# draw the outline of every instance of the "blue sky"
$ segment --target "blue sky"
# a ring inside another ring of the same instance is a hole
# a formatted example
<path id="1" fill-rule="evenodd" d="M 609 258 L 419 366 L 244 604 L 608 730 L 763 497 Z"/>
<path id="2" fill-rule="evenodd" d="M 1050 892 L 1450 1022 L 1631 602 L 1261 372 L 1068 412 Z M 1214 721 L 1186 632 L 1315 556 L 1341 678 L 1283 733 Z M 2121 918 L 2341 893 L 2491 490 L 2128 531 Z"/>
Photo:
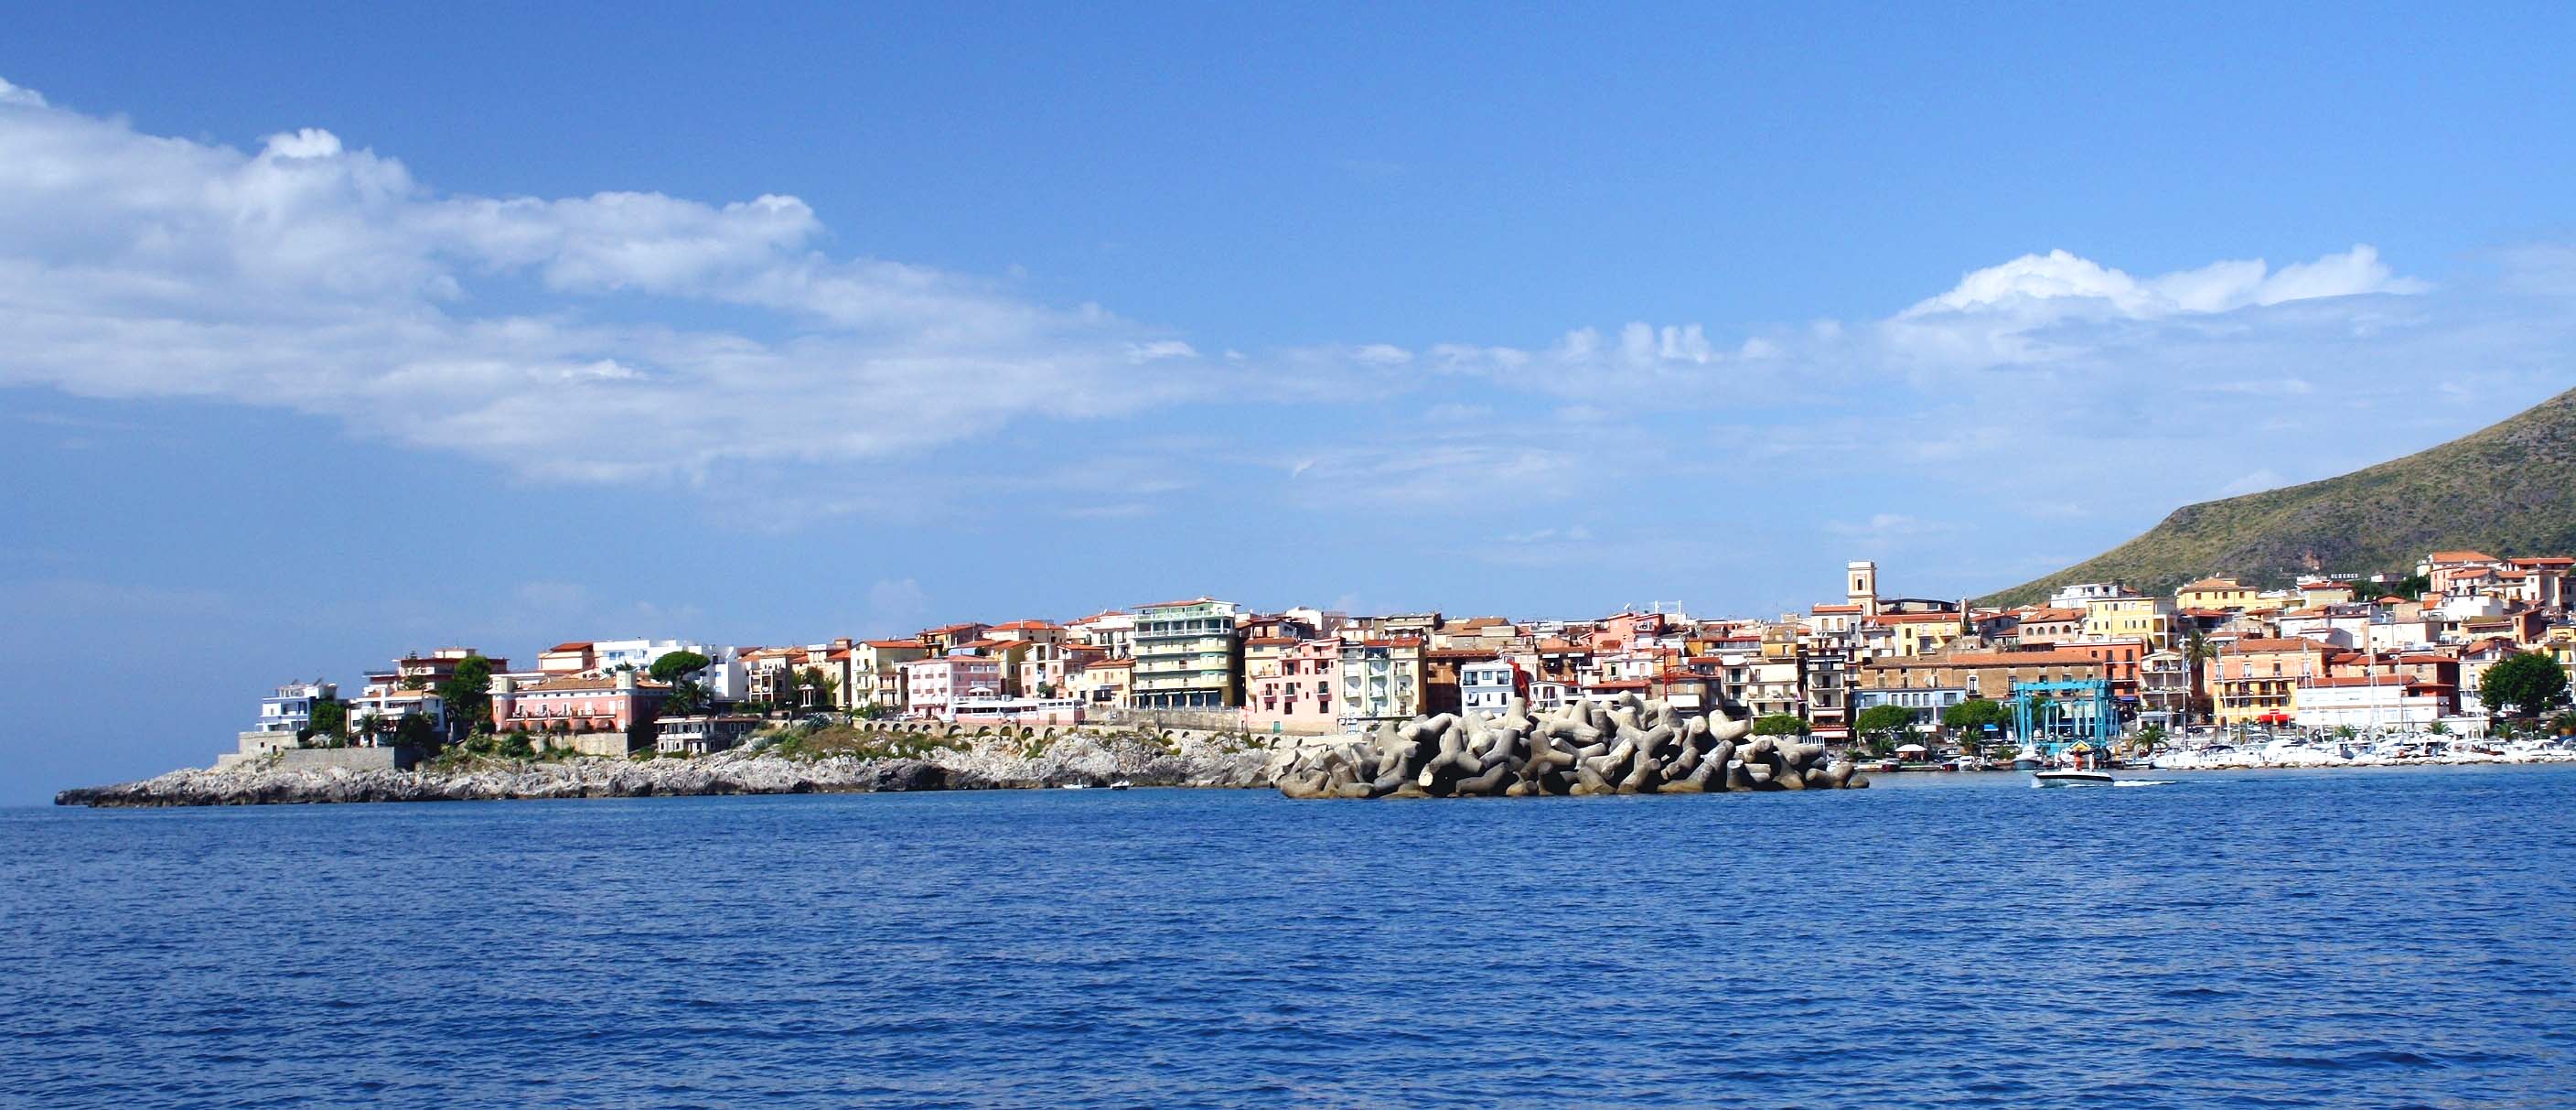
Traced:
<path id="1" fill-rule="evenodd" d="M 463 641 L 517 656 L 559 639 L 662 634 L 753 644 L 904 631 L 934 620 L 1058 616 L 1206 591 L 1255 604 L 1584 616 L 1660 599 L 1708 613 L 1771 614 L 1833 592 L 1842 559 L 1878 557 L 1891 589 L 1954 596 L 2006 585 L 2117 543 L 2179 504 L 2332 474 L 2468 432 L 2566 388 L 2576 314 L 2576 99 L 2563 94 L 2567 12 L 2539 6 L 2429 19 L 2395 8 L 1791 12 L 1636 6 L 1615 11 L 818 6 L 577 8 L 445 5 L 381 12 L 334 7 L 20 9 L 0 50 L 0 501 L 0 620 L 36 658 L 4 681 L 0 803 L 212 758 L 270 683 L 317 673 L 343 681 L 403 650 Z"/>

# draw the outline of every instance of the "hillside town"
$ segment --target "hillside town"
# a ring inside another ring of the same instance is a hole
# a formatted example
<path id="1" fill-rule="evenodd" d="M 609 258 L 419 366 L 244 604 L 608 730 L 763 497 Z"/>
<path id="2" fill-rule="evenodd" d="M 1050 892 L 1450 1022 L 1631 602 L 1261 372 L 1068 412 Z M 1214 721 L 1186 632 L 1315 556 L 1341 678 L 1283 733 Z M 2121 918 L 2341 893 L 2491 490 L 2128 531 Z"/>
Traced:
<path id="1" fill-rule="evenodd" d="M 2315 575 L 2273 590 L 2214 575 L 2153 597 L 2116 582 L 2067 584 L 2041 603 L 2002 608 L 1883 592 L 1875 562 L 1848 563 L 1843 597 L 1771 619 L 1702 619 L 1658 609 L 1570 621 L 1418 613 L 1355 615 L 1302 606 L 1269 613 L 1207 596 L 1165 601 L 1065 620 L 960 621 L 886 639 L 839 638 L 801 645 L 733 646 L 682 639 L 566 640 L 522 665 L 463 646 L 406 654 L 343 696 L 337 683 L 315 679 L 276 687 L 229 761 L 292 749 L 427 747 L 483 735 L 538 753 L 699 755 L 731 748 L 772 721 L 823 714 L 1017 726 L 1137 723 L 1283 736 L 1324 736 L 1440 713 L 1500 713 L 1517 698 L 1535 710 L 1643 695 L 1690 714 L 1749 715 L 1832 746 L 1948 736 L 1957 743 L 2094 740 L 2204 728 L 2485 732 L 2491 712 L 2478 695 L 2487 669 L 2524 654 L 2576 668 L 2576 623 L 2566 602 L 2573 557 L 2510 557 L 2460 550 L 2431 552 L 2406 576 Z"/>

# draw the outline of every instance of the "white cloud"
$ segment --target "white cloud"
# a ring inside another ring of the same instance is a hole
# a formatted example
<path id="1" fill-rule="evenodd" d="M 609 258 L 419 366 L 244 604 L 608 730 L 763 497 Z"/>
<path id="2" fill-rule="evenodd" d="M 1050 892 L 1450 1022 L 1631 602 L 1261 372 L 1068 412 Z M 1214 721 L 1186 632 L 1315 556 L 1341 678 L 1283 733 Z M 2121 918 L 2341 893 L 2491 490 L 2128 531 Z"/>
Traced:
<path id="1" fill-rule="evenodd" d="M 1206 393 L 1216 372 L 1189 345 L 1088 306 L 1060 310 L 1019 300 L 989 282 L 883 260 L 827 258 L 813 249 L 823 225 L 803 201 L 778 195 L 718 206 L 642 192 L 544 200 L 443 194 L 414 180 L 403 164 L 313 128 L 271 136 L 255 153 L 139 133 L 123 122 L 48 107 L 33 92 L 0 84 L 0 334 L 0 385 L 42 385 L 99 397 L 200 396 L 341 418 L 369 434 L 470 455 L 537 478 L 582 481 L 700 480 L 730 464 L 882 457 L 1032 420 L 1107 418 Z M 684 328 L 620 322 L 619 299 L 669 297 L 742 313 L 737 328 Z M 1129 369 L 1146 360 L 1168 371 L 1141 378 Z"/>
<path id="2" fill-rule="evenodd" d="M 2224 261 L 2143 280 L 2062 250 L 2022 257 L 1966 274 L 1951 290 L 1913 305 L 1898 315 L 1900 319 L 1955 313 L 2017 312 L 2052 302 L 2105 308 L 2136 319 L 2184 313 L 2207 313 L 2300 300 L 2377 293 L 2412 293 L 2426 290 L 2424 282 L 2396 276 L 2368 244 L 2310 262 L 2290 264 L 2273 273 L 2263 260 Z"/>

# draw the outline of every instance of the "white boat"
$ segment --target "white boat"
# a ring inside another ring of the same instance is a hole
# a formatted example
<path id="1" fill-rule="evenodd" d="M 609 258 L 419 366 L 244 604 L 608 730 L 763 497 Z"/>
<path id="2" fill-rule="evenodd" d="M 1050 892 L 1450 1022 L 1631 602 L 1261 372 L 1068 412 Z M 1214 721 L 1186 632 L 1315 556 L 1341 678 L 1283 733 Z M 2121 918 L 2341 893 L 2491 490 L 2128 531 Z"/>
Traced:
<path id="1" fill-rule="evenodd" d="M 1088 789 L 1088 783 L 1069 783 L 1061 785 L 1060 789 L 1073 790 Z"/>
<path id="2" fill-rule="evenodd" d="M 2014 757 L 2012 764 L 2014 770 L 2038 770 L 2046 766 L 2045 759 L 2035 746 L 2025 742 Z"/>
<path id="3" fill-rule="evenodd" d="M 1120 780 L 1110 784 L 1109 789 L 1116 791 L 1121 791 L 1129 789 L 1133 784 L 1126 780 Z"/>
<path id="4" fill-rule="evenodd" d="M 2110 772 L 2095 770 L 2060 769 L 2033 772 L 2033 787 L 2039 788 L 2113 785 L 2115 781 Z"/>

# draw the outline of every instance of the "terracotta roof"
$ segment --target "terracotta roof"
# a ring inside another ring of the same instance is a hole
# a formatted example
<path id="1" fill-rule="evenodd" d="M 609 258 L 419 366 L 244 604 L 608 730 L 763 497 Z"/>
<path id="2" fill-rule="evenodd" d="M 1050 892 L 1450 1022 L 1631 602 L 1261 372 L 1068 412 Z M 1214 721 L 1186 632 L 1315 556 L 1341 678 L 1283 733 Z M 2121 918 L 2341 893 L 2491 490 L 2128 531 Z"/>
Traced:
<path id="1" fill-rule="evenodd" d="M 1254 636 L 1245 638 L 1244 642 L 1247 646 L 1256 645 L 1288 645 L 1300 642 L 1297 638 L 1284 636 Z"/>
<path id="2" fill-rule="evenodd" d="M 921 635 L 928 636 L 959 632 L 964 630 L 987 626 L 983 626 L 976 622 L 965 622 L 927 629 Z"/>
<path id="3" fill-rule="evenodd" d="M 2254 638 L 2238 640 L 2232 647 L 2231 653 L 2277 652 L 2281 651 L 2318 652 L 2340 651 L 2346 650 L 2318 640 L 2294 637 L 2280 638 Z"/>
<path id="4" fill-rule="evenodd" d="M 2050 649 L 2026 651 L 1959 652 L 1946 655 L 1874 659 L 1866 662 L 1864 667 L 2017 666 L 2073 665 L 2101 665 L 2105 660 L 2093 655 L 2071 650 Z"/>
<path id="5" fill-rule="evenodd" d="M 2248 589 L 2239 580 L 2229 577 L 2220 576 L 2201 579 L 2186 584 L 2177 590 L 2207 591 L 2214 590 L 2241 590 Z"/>
<path id="6" fill-rule="evenodd" d="M 1131 658 L 1120 658 L 1092 661 L 1085 664 L 1085 669 L 1118 668 L 1132 668 L 1135 661 Z"/>
<path id="7" fill-rule="evenodd" d="M 1869 618 L 1872 622 L 1884 624 L 1948 622 L 1955 624 L 1962 622 L 1961 614 L 1953 613 L 1888 613 Z"/>
<path id="8" fill-rule="evenodd" d="M 918 639 L 886 639 L 861 641 L 868 647 L 883 649 L 927 649 Z"/>
<path id="9" fill-rule="evenodd" d="M 2484 553 L 2471 550 L 2434 551 L 2427 559 L 2433 563 L 2489 563 L 2498 561 L 2493 557 Z"/>
<path id="10" fill-rule="evenodd" d="M 615 690 L 618 684 L 616 676 L 572 676 L 538 681 L 515 687 L 518 693 L 543 692 Z M 638 689 L 644 691 L 660 691 L 669 689 L 666 684 L 640 677 L 635 681 Z"/>
<path id="11" fill-rule="evenodd" d="M 1025 619 L 992 626 L 992 630 L 1051 630 L 1060 627 L 1048 622 L 1031 619 Z"/>
<path id="12" fill-rule="evenodd" d="M 2576 568 L 2576 557 L 2531 557 L 2515 558 L 2508 561 L 2517 567 L 2539 568 L 2551 567 L 2562 568 Z"/>
<path id="13" fill-rule="evenodd" d="M 580 651 L 589 649 L 593 646 L 593 642 L 565 642 L 548 649 L 549 653 L 560 652 Z"/>
<path id="14" fill-rule="evenodd" d="M 1864 606 L 1856 604 L 1818 604 L 1811 607 L 1811 613 L 1818 615 L 1846 613 L 1855 613 L 1863 611 Z"/>

